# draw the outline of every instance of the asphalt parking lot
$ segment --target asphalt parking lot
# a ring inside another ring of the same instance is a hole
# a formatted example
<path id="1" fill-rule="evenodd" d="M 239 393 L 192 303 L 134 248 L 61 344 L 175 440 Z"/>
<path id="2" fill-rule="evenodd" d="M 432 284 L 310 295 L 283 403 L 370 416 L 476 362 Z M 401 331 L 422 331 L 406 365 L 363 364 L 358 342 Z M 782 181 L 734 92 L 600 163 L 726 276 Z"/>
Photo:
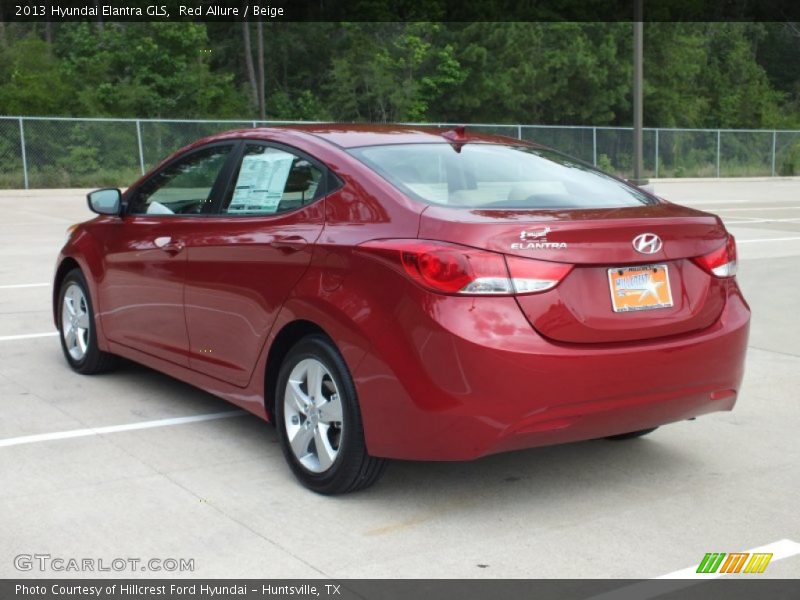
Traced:
<path id="1" fill-rule="evenodd" d="M 510 453 L 467 463 L 393 463 L 379 484 L 362 493 L 336 498 L 317 496 L 296 483 L 282 457 L 273 429 L 253 416 L 227 414 L 233 407 L 210 395 L 130 362 L 109 375 L 85 377 L 72 373 L 63 359 L 51 318 L 49 283 L 67 225 L 90 217 L 82 190 L 0 192 L 0 506 L 0 577 L 36 576 L 361 577 L 647 578 L 682 573 L 710 552 L 745 552 L 766 546 L 776 555 L 762 577 L 800 576 L 800 437 L 800 284 L 800 179 L 655 182 L 655 192 L 671 200 L 721 214 L 739 242 L 739 280 L 754 313 L 745 381 L 735 410 L 668 426 L 643 439 L 624 442 L 595 441 Z M 35 553 L 67 558 L 194 559 L 194 572 L 19 572 L 13 557 Z"/>

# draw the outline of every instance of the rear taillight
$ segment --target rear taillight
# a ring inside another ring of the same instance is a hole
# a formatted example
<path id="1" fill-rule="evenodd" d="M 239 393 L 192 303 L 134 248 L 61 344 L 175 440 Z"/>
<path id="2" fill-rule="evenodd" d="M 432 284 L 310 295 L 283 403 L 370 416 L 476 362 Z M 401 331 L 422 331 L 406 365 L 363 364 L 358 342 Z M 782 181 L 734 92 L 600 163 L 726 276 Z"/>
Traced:
<path id="1" fill-rule="evenodd" d="M 516 294 L 524 294 L 540 292 L 553 288 L 568 275 L 573 266 L 568 264 L 550 262 L 511 256 L 507 256 L 506 259 Z"/>
<path id="2" fill-rule="evenodd" d="M 360 244 L 360 249 L 380 258 L 424 287 L 438 293 L 468 295 L 508 295 L 540 292 L 553 287 L 569 272 L 572 266 L 514 257 L 505 257 L 501 254 L 443 242 L 420 240 L 377 240 Z"/>
<path id="3" fill-rule="evenodd" d="M 735 276 L 737 271 L 737 258 L 735 241 L 733 236 L 729 234 L 725 244 L 716 250 L 706 255 L 691 259 L 703 269 L 717 277 L 726 278 Z"/>

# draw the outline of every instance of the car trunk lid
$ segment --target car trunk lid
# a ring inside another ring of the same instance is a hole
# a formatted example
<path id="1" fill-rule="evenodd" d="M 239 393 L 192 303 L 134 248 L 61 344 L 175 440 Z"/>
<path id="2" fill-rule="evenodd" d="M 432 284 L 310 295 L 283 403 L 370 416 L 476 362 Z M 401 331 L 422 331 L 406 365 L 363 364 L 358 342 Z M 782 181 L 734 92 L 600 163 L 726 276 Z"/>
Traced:
<path id="1" fill-rule="evenodd" d="M 726 282 L 709 274 L 690 259 L 713 251 L 725 243 L 727 234 L 720 220 L 712 215 L 677 205 L 664 203 L 612 209 L 550 210 L 469 210 L 432 206 L 423 211 L 418 237 L 452 242 L 502 253 L 509 256 L 575 265 L 558 286 L 545 292 L 517 295 L 517 301 L 531 324 L 542 335 L 555 341 L 570 343 L 598 343 L 621 342 L 682 334 L 710 326 L 719 316 L 724 305 Z M 662 243 L 651 255 L 638 252 L 634 247 L 634 238 L 643 234 L 656 235 Z M 636 299 L 643 295 L 643 306 L 636 305 Z M 658 288 L 658 292 L 648 291 L 649 286 Z M 512 269 L 515 259 L 508 259 Z"/>

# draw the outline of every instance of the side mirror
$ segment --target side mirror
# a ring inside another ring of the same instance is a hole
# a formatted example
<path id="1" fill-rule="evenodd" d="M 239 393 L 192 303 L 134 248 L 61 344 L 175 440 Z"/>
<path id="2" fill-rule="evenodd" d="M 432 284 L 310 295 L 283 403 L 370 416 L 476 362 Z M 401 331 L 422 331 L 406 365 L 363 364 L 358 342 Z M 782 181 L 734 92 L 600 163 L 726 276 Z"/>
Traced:
<path id="1" fill-rule="evenodd" d="M 87 195 L 88 207 L 94 212 L 103 215 L 119 215 L 122 202 L 122 195 L 120 190 L 116 188 L 105 188 L 91 192 Z"/>

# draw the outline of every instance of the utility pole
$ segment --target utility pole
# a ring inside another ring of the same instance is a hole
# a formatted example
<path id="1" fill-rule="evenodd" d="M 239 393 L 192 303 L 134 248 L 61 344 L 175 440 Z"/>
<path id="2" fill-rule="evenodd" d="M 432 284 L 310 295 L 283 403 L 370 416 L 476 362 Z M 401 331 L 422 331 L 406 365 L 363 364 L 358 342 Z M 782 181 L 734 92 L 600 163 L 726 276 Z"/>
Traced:
<path id="1" fill-rule="evenodd" d="M 266 120 L 266 106 L 265 83 L 264 39 L 263 28 L 263 21 L 260 19 L 256 21 L 257 40 L 258 90 L 259 114 L 259 119 L 262 121 Z"/>
<path id="2" fill-rule="evenodd" d="M 633 166 L 634 172 L 632 182 L 637 185 L 643 185 L 647 183 L 643 175 L 643 53 L 643 0 L 635 0 L 634 9 L 633 38 L 634 53 L 633 62 L 634 67 L 633 80 Z"/>

